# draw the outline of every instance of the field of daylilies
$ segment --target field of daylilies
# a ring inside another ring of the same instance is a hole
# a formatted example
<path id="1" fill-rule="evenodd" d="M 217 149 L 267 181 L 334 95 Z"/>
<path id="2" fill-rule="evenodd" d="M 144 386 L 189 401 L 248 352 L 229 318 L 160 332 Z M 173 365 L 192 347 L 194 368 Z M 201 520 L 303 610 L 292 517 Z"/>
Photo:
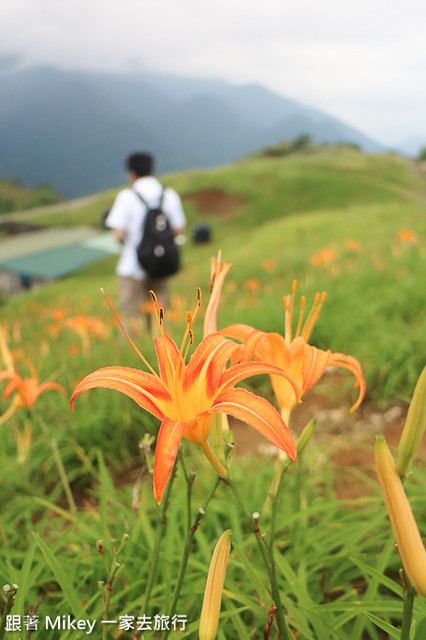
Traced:
<path id="1" fill-rule="evenodd" d="M 0 579 L 4 585 L 0 607 L 0 640 L 63 640 L 86 637 L 130 640 L 156 638 L 327 640 L 426 639 L 425 466 L 422 439 L 426 422 L 426 244 L 426 221 L 421 180 L 405 161 L 340 149 L 337 159 L 328 152 L 279 160 L 253 158 L 218 170 L 169 177 L 169 183 L 182 193 L 190 225 L 199 220 L 201 196 L 221 192 L 222 214 L 208 213 L 214 239 L 209 245 L 185 245 L 183 270 L 173 279 L 170 309 L 161 309 L 155 296 L 144 311 L 150 313 L 151 326 L 122 326 L 116 303 L 113 257 L 83 270 L 69 278 L 5 301 L 0 307 L 0 500 Z M 357 442 L 356 425 L 363 424 L 365 446 L 374 457 L 372 465 L 343 470 L 362 491 L 344 500 L 337 490 L 343 474 L 332 462 L 334 449 L 320 432 L 326 418 L 311 414 L 301 426 L 300 410 L 315 394 L 327 408 L 344 408 L 352 428 L 338 433 L 342 448 Z M 403 427 L 398 449 L 389 446 L 384 436 L 385 422 L 376 419 L 394 406 L 399 408 Z M 255 430 L 264 444 L 241 447 L 233 431 Z M 263 200 L 249 186 L 260 175 L 264 181 Z M 311 176 L 318 206 L 305 195 Z M 75 225 L 91 216 L 75 212 Z M 368 425 L 369 410 L 375 411 L 375 424 Z"/>

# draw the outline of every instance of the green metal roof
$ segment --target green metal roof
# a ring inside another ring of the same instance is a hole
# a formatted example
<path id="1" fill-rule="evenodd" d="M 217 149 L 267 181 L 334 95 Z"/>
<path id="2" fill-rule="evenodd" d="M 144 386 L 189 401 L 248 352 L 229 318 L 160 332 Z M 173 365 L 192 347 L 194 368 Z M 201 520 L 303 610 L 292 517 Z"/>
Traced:
<path id="1" fill-rule="evenodd" d="M 0 261 L 2 261 L 46 250 L 73 244 L 99 236 L 102 232 L 88 227 L 66 228 L 50 227 L 45 229 L 18 234 L 11 237 L 4 238 L 0 242 Z"/>
<path id="2" fill-rule="evenodd" d="M 83 227 L 74 229 L 63 228 L 59 229 L 49 229 L 22 234 L 0 242 L 0 269 L 15 272 L 22 276 L 29 277 L 39 277 L 49 279 L 53 279 L 65 276 L 91 263 L 120 252 L 119 246 L 110 232 L 104 233 L 88 228 Z"/>

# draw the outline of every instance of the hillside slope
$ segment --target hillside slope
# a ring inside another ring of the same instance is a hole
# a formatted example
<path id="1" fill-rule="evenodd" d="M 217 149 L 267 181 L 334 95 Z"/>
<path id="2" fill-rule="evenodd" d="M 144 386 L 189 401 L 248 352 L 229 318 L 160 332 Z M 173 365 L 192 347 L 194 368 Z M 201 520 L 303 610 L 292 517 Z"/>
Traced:
<path id="1" fill-rule="evenodd" d="M 194 167 L 210 167 L 233 161 L 263 146 L 294 138 L 301 133 L 309 133 L 315 142 L 333 142 L 350 141 L 369 151 L 379 151 L 381 146 L 360 132 L 331 116 L 278 95 L 260 86 L 236 86 L 223 82 L 138 73 L 121 74 L 58 70 L 51 68 L 32 68 L 0 74 L 2 89 L 0 97 L 0 134 L 2 141 L 0 156 L 3 177 L 20 179 L 30 186 L 46 181 L 65 197 L 76 197 L 118 185 L 124 177 L 123 160 L 130 152 L 141 148 L 156 154 L 160 172 L 182 170 Z"/>
<path id="2" fill-rule="evenodd" d="M 212 242 L 196 246 L 189 240 L 183 248 L 183 269 L 172 281 L 171 313 L 167 314 L 169 330 L 179 343 L 185 318 L 184 310 L 194 308 L 197 287 L 201 286 L 204 297 L 208 296 L 210 260 L 221 249 L 225 259 L 234 263 L 223 290 L 218 317 L 219 327 L 242 321 L 263 330 L 282 332 L 284 319 L 282 297 L 290 292 L 293 279 L 298 279 L 300 295 L 306 295 L 308 309 L 316 291 L 327 290 L 328 296 L 312 338 L 318 346 L 353 355 L 361 361 L 367 382 L 369 399 L 377 403 L 408 399 L 426 359 L 423 328 L 426 324 L 426 219 L 424 203 L 424 183 L 415 166 L 407 160 L 394 155 L 369 156 L 352 149 L 334 148 L 310 149 L 308 153 L 276 158 L 250 158 L 215 170 L 191 172 L 165 176 L 163 182 L 176 188 L 183 197 L 190 230 L 195 222 L 208 223 L 212 229 Z M 115 259 L 111 258 L 29 295 L 43 307 L 67 303 L 109 321 L 109 314 L 99 294 L 99 287 L 105 288 L 113 300 L 116 287 L 114 272 Z M 100 193 L 72 208 L 57 205 L 34 222 L 59 225 L 100 224 L 101 213 L 113 195 Z M 1 313 L 6 317 L 20 317 L 28 299 L 15 299 Z M 150 351 L 151 341 L 146 336 L 143 340 L 143 349 Z M 194 329 L 198 339 L 202 330 L 198 319 Z M 331 407 L 337 401 L 330 397 Z"/>

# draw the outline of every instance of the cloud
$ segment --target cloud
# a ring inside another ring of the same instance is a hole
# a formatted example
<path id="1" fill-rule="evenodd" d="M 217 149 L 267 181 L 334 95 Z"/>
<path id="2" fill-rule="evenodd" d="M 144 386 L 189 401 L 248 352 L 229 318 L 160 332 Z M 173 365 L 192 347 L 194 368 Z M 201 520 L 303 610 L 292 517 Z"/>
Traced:
<path id="1" fill-rule="evenodd" d="M 51 64 L 68 68 L 123 70 L 145 69 L 187 75 L 216 77 L 237 83 L 257 82 L 287 96 L 331 112 L 373 135 L 386 136 L 393 130 L 422 126 L 418 119 L 409 126 L 408 119 L 426 108 L 424 25 L 426 21 L 426 5 L 423 0 L 390 3 L 386 0 L 322 0 L 300 0 L 285 4 L 280 0 L 217 0 L 213 3 L 201 3 L 197 0 L 106 0 L 72 0 L 65 4 L 49 0 L 3 0 L 0 10 L 0 19 L 3 25 L 2 51 L 6 54 L 20 55 L 27 64 Z M 395 109 L 393 104 L 400 103 L 401 93 L 405 98 L 402 106 Z M 404 121 L 400 108 L 409 108 Z"/>
<path id="2" fill-rule="evenodd" d="M 15 69 L 20 66 L 22 62 L 22 57 L 18 54 L 9 53 L 1 54 L 0 52 L 0 71 L 10 71 Z"/>

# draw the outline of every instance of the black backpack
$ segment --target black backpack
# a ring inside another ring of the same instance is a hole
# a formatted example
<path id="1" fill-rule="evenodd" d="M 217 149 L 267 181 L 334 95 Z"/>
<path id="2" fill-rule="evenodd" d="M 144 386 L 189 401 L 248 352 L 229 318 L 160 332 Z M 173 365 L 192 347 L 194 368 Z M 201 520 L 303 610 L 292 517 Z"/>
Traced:
<path id="1" fill-rule="evenodd" d="M 155 207 L 150 207 L 141 195 L 134 189 L 135 193 L 147 209 L 144 222 L 142 239 L 136 249 L 138 260 L 140 265 L 147 273 L 151 278 L 163 278 L 174 274 L 179 270 L 180 262 L 179 250 L 174 240 L 174 234 L 169 221 L 162 209 L 164 191 L 162 191 L 159 204 Z"/>

